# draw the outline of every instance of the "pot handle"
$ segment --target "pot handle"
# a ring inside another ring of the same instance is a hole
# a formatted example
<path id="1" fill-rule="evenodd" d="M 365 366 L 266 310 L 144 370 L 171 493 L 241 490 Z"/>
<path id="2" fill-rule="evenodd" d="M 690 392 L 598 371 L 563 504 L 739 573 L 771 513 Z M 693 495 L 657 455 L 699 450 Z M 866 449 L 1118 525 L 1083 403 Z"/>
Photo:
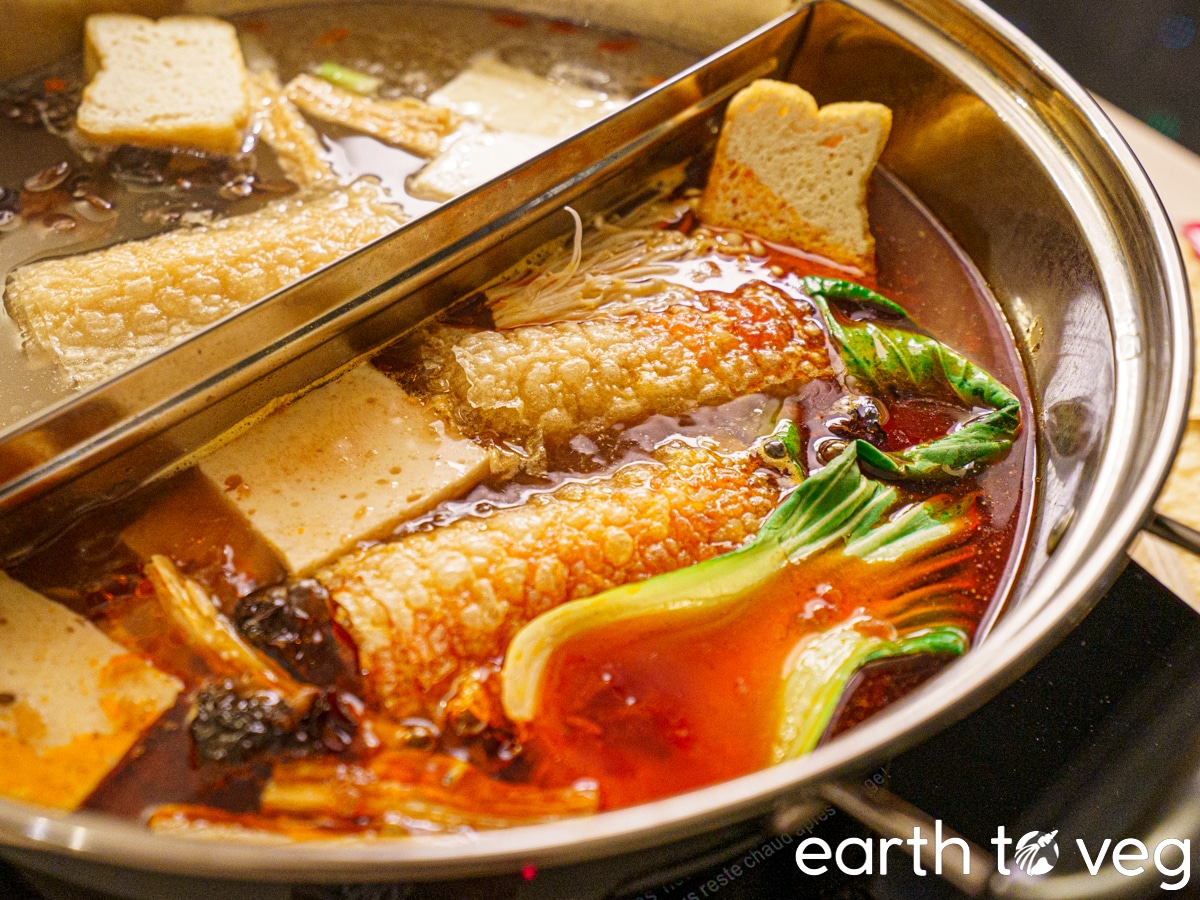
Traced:
<path id="1" fill-rule="evenodd" d="M 872 781 L 863 784 L 852 782 L 835 782 L 824 785 L 820 792 L 822 799 L 884 837 L 905 841 L 914 836 L 914 828 L 920 827 L 923 835 L 934 835 L 938 824 L 929 815 Z M 941 877 L 971 899 L 987 896 L 988 885 L 997 871 L 995 858 L 986 850 L 942 825 L 941 836 L 943 841 L 959 840 L 967 847 L 970 865 L 965 867 L 960 847 L 954 843 L 948 846 L 956 852 L 943 855 Z M 921 846 L 914 855 L 912 844 L 901 844 L 904 851 L 915 857 L 927 871 L 934 872 L 937 863 L 927 845 Z"/>
<path id="2" fill-rule="evenodd" d="M 1195 556 L 1200 557 L 1200 532 L 1186 525 L 1159 513 L 1155 511 L 1145 526 L 1144 530 L 1153 535 L 1169 542 Z"/>

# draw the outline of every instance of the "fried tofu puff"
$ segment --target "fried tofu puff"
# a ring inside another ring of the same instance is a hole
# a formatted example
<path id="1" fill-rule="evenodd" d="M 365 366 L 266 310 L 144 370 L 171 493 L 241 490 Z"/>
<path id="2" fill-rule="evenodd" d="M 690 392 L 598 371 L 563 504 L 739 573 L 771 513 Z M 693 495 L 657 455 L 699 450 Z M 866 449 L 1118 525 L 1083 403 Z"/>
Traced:
<path id="1" fill-rule="evenodd" d="M 434 531 L 413 533 L 389 543 L 350 553 L 316 574 L 336 603 L 339 620 L 355 641 L 371 697 L 393 716 L 441 715 L 437 706 L 444 697 L 469 688 L 462 683 L 478 669 L 499 663 L 515 632 L 536 616 L 567 601 L 687 566 L 739 547 L 754 534 L 776 505 L 780 489 L 775 478 L 757 468 L 756 458 L 747 453 L 733 458 L 702 447 L 673 443 L 659 449 L 654 460 L 629 464 L 612 475 L 565 485 L 487 517 L 463 519 Z M 499 705 L 492 702 L 499 685 L 485 685 L 474 718 L 487 722 Z"/>

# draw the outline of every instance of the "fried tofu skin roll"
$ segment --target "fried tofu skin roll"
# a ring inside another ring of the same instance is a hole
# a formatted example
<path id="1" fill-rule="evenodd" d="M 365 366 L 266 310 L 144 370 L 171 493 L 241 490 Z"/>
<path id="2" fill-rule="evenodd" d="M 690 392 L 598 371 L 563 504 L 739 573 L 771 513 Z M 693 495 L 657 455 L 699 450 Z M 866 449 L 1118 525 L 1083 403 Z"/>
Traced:
<path id="1" fill-rule="evenodd" d="M 742 546 L 772 511 L 779 497 L 778 482 L 749 456 L 727 457 L 708 449 L 671 443 L 657 452 L 655 460 L 629 464 L 611 475 L 533 496 L 524 506 L 504 509 L 487 518 L 468 518 L 430 532 L 415 532 L 394 542 L 351 553 L 316 574 L 336 603 L 338 619 L 356 643 L 365 680 L 375 700 L 394 716 L 433 715 L 457 678 L 501 660 L 512 637 L 527 622 L 561 603 L 687 566 Z M 488 685 L 489 697 L 499 688 Z"/>
<path id="2" fill-rule="evenodd" d="M 79 255 L 36 262 L 12 272 L 4 299 L 31 343 L 51 355 L 70 384 L 83 388 L 122 372 L 197 331 L 397 228 L 404 220 L 403 210 L 389 202 L 378 184 L 362 180 L 349 187 L 283 199 L 248 214 L 223 219 L 211 225 L 176 230 L 141 241 L 134 241 Z"/>
<path id="3" fill-rule="evenodd" d="M 617 423 L 635 423 L 655 414 L 679 415 L 755 392 L 791 394 L 805 383 L 831 373 L 825 335 L 813 310 L 763 282 L 751 282 L 732 294 L 709 292 L 696 294 L 694 302 L 675 304 L 663 310 L 470 334 L 452 346 L 431 347 L 433 392 L 449 395 L 449 407 L 466 433 L 521 443 L 535 456 L 542 447 L 560 444 L 581 433 L 595 433 Z"/>
<path id="4" fill-rule="evenodd" d="M 287 98 L 309 116 L 368 134 L 414 154 L 428 158 L 438 154 L 442 141 L 458 127 L 463 119 L 451 110 L 435 107 L 414 98 L 402 98 L 395 100 L 381 100 L 365 97 L 339 88 L 320 78 L 302 74 L 291 81 L 285 88 Z"/>
<path id="5" fill-rule="evenodd" d="M 250 87 L 252 100 L 255 107 L 255 119 L 262 141 L 271 147 L 284 174 L 289 180 L 301 187 L 335 182 L 336 178 L 329 161 L 325 158 L 320 138 L 285 94 L 276 74 L 270 70 L 250 73 Z"/>

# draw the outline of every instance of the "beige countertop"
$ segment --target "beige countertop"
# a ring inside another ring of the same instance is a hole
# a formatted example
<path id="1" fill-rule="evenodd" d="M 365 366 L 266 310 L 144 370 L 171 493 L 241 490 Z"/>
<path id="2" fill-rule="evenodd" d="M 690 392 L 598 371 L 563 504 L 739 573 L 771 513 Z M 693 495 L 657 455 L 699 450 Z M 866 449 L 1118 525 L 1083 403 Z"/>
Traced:
<path id="1" fill-rule="evenodd" d="M 1103 108 L 1122 133 L 1160 194 L 1160 198 L 1181 240 L 1183 254 L 1190 263 L 1196 263 L 1195 249 L 1182 237 L 1189 224 L 1200 227 L 1200 157 L 1116 107 L 1100 101 Z M 1143 535 L 1131 546 L 1130 555 L 1193 607 L 1200 609 L 1200 562 L 1159 539 Z M 1200 435 L 1200 423 L 1196 419 L 1196 404 L 1194 399 L 1191 423 L 1180 456 L 1180 470 L 1186 466 L 1188 473 L 1176 472 L 1157 504 L 1159 511 L 1195 527 L 1200 525 L 1200 472 L 1195 465 Z M 1198 264 L 1192 270 L 1192 284 L 1196 284 Z"/>

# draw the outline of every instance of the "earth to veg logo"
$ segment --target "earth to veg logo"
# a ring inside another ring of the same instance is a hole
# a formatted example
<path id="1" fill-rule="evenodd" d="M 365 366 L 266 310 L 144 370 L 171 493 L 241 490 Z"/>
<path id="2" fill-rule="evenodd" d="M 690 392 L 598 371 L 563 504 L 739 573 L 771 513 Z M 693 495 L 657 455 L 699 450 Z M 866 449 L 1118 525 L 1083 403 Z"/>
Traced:
<path id="1" fill-rule="evenodd" d="M 845 875 L 885 875 L 899 867 L 910 867 L 914 875 L 943 874 L 955 868 L 964 875 L 971 875 L 972 851 L 966 840 L 945 830 L 940 820 L 934 820 L 932 832 L 915 825 L 911 837 L 846 838 L 835 845 L 816 835 L 799 840 L 795 853 L 797 867 L 807 875 L 820 876 L 834 867 Z M 1191 871 L 1191 839 L 1164 838 L 1152 847 L 1136 838 L 1078 840 L 1074 841 L 1089 876 L 1097 876 L 1106 865 L 1123 877 L 1158 876 L 1160 889 L 1177 892 L 1189 884 Z M 1059 861 L 1058 831 L 1030 831 L 1014 840 L 1001 825 L 990 842 L 995 848 L 994 864 L 998 876 L 1047 876 Z"/>
<path id="2" fill-rule="evenodd" d="M 1058 830 L 1047 833 L 1032 831 L 1028 832 L 1019 839 L 1015 848 L 1014 861 L 1018 868 L 1026 874 L 1033 876 L 1044 875 L 1051 871 L 1059 859 L 1059 849 L 1054 840 Z"/>

